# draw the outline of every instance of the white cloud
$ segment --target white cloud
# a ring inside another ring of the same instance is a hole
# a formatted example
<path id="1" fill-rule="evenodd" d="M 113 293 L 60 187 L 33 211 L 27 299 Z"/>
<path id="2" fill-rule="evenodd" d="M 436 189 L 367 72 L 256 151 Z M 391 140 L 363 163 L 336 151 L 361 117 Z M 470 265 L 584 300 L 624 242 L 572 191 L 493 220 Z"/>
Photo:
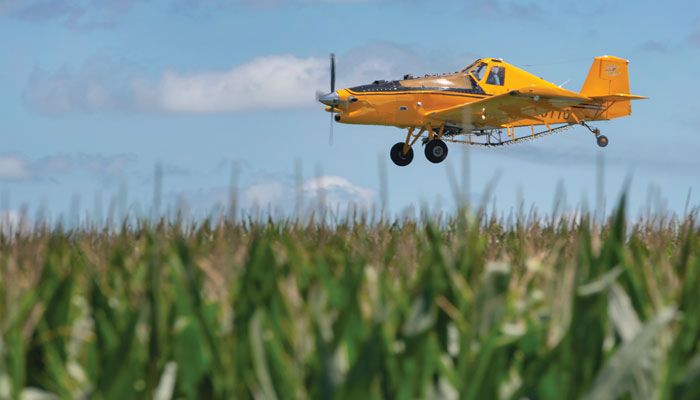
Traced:
<path id="1" fill-rule="evenodd" d="M 329 84 L 329 61 L 327 57 L 301 57 L 293 55 L 271 55 L 254 59 L 226 70 L 194 72 L 166 71 L 154 80 L 122 60 L 93 59 L 77 70 L 64 66 L 53 72 L 35 69 L 25 93 L 25 100 L 31 108 L 48 115 L 101 112 L 150 113 L 230 113 L 254 110 L 275 110 L 317 107 L 313 96 L 317 90 L 327 91 Z M 338 88 L 367 83 L 379 79 L 396 79 L 407 73 L 438 72 L 456 68 L 471 61 L 460 55 L 460 61 L 431 56 L 404 45 L 388 42 L 375 42 L 354 49 L 338 57 Z"/>
<path id="2" fill-rule="evenodd" d="M 24 158 L 16 155 L 2 155 L 0 158 L 0 180 L 13 181 L 25 180 L 32 177 L 32 173 L 29 166 Z"/>
<path id="3" fill-rule="evenodd" d="M 140 113 L 216 113 L 266 109 L 273 110 L 297 108 L 314 105 L 314 91 L 328 86 L 328 60 L 313 57 L 303 58 L 290 55 L 277 55 L 258 58 L 225 71 L 210 71 L 195 73 L 166 72 L 155 82 L 149 81 L 124 62 L 108 60 L 91 60 L 76 71 L 65 66 L 54 72 L 47 72 L 39 68 L 34 71 L 24 95 L 25 101 L 33 109 L 46 115 L 61 115 L 73 113 L 111 112 Z"/>
<path id="4" fill-rule="evenodd" d="M 323 204 L 326 208 L 334 211 L 338 210 L 342 213 L 353 208 L 369 210 L 374 204 L 376 199 L 376 194 L 373 189 L 358 185 L 343 177 L 335 176 L 323 176 L 307 180 L 297 186 L 286 179 L 282 178 L 269 177 L 245 187 L 237 192 L 237 208 L 246 212 L 256 210 L 265 212 L 269 210 L 278 215 L 290 214 L 298 210 L 298 206 L 303 206 L 305 210 L 316 210 Z M 188 193 L 174 193 L 170 195 L 172 199 L 185 199 L 187 204 L 198 210 L 226 209 L 231 199 L 231 190 L 227 187 L 218 187 L 205 190 L 200 190 Z M 300 196 L 303 204 L 296 204 Z"/>
<path id="5" fill-rule="evenodd" d="M 41 68 L 36 68 L 32 73 L 27 87 L 24 92 L 24 100 L 33 109 L 43 114 L 50 115 L 60 115 L 79 112 L 86 113 L 108 111 L 131 112 L 136 111 L 135 96 L 135 86 L 138 80 L 139 72 L 129 64 L 121 60 L 95 58 L 88 61 L 76 70 L 64 65 L 55 71 L 49 72 Z"/>
<path id="6" fill-rule="evenodd" d="M 135 158 L 129 155 L 109 155 L 81 154 L 74 155 L 61 154 L 48 156 L 33 160 L 18 154 L 0 155 L 0 181 L 23 181 L 48 179 L 79 172 L 84 172 L 102 180 L 109 180 L 122 176 L 127 168 L 134 162 Z"/>
<path id="7" fill-rule="evenodd" d="M 252 208 L 279 210 L 286 212 L 292 211 L 297 207 L 296 200 L 300 194 L 306 206 L 314 208 L 322 205 L 333 210 L 347 210 L 353 207 L 361 209 L 370 209 L 374 202 L 377 195 L 373 189 L 354 184 L 346 178 L 338 176 L 322 176 L 304 181 L 299 187 L 279 180 L 270 180 L 254 184 L 244 190 L 241 200 L 241 207 L 245 209 Z"/>
<path id="8" fill-rule="evenodd" d="M 371 207 L 375 199 L 375 191 L 371 189 L 354 184 L 344 177 L 336 176 L 323 176 L 306 181 L 302 186 L 302 190 L 304 194 L 310 197 L 323 197 L 326 204 L 334 208 L 338 207 L 345 208 L 349 206 L 356 206 L 360 208 L 367 208 Z"/>
<path id="9" fill-rule="evenodd" d="M 249 207 L 265 207 L 269 205 L 277 206 L 282 205 L 285 198 L 286 191 L 288 190 L 283 183 L 276 181 L 253 184 L 245 190 L 242 198 L 242 202 Z"/>
<path id="10" fill-rule="evenodd" d="M 128 167 L 135 161 L 135 156 L 122 154 L 106 156 L 104 155 L 86 154 L 82 153 L 73 157 L 74 169 L 85 171 L 95 176 L 102 178 L 111 179 L 119 177 L 123 175 Z"/>
<path id="11" fill-rule="evenodd" d="M 470 15 L 477 15 L 482 18 L 495 18 L 499 19 L 506 18 L 519 18 L 525 20 L 536 20 L 541 18 L 547 11 L 541 7 L 535 2 L 525 1 L 487 0 L 480 0 L 476 1 L 472 0 L 467 2 Z"/>
<path id="12" fill-rule="evenodd" d="M 67 28 L 78 30 L 86 30 L 116 27 L 123 16 L 130 12 L 137 3 L 145 3 L 149 0 L 0 0 L 0 16 L 7 16 L 28 21 L 57 21 L 63 23 Z M 241 7 L 296 7 L 301 5 L 353 3 L 365 3 L 398 0 L 169 0 L 165 3 L 173 10 L 195 15 L 198 10 L 206 14 L 223 10 L 234 10 Z"/>
<path id="13" fill-rule="evenodd" d="M 290 55 L 280 55 L 257 58 L 249 62 L 226 71 L 217 71 L 187 74 L 172 72 L 166 72 L 157 84 L 140 86 L 138 93 L 138 102 L 145 108 L 153 108 L 160 111 L 197 113 L 206 112 L 232 112 L 256 109 L 275 109 L 296 108 L 312 103 L 314 90 L 326 85 L 328 70 L 327 61 L 315 57 L 301 58 Z"/>
<path id="14" fill-rule="evenodd" d="M 172 0 L 172 6 L 177 10 L 182 10 L 186 11 L 207 9 L 214 10 L 241 6 L 258 7 L 281 6 L 294 6 L 308 4 L 341 4 L 346 3 L 350 4 L 393 1 L 391 0 Z"/>
<path id="15" fill-rule="evenodd" d="M 111 28 L 117 25 L 120 16 L 128 12 L 137 2 L 145 0 L 5 0 L 0 6 L 0 16 L 5 15 L 30 21 L 41 21 L 58 20 L 69 28 L 81 30 L 99 28 Z"/>

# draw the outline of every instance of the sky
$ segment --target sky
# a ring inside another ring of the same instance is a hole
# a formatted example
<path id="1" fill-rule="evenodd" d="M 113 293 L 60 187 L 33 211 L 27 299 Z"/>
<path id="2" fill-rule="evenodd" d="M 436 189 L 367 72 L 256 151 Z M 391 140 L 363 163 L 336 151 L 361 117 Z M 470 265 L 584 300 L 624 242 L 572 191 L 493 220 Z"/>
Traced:
<path id="1" fill-rule="evenodd" d="M 632 212 L 664 209 L 683 214 L 687 203 L 700 204 L 700 111 L 698 68 L 700 64 L 700 8 L 692 1 L 485 1 L 343 0 L 0 0 L 0 207 L 8 216 L 23 209 L 57 218 L 84 215 L 100 218 L 183 208 L 202 217 L 227 205 L 234 186 L 239 210 L 262 209 L 280 216 L 322 200 L 339 211 L 353 205 L 396 213 L 423 208 L 451 211 L 460 193 L 477 203 L 493 190 L 489 203 L 505 214 L 521 204 L 550 212 L 560 191 L 566 208 L 595 207 L 603 197 L 608 210 L 627 186 Z M 415 74 L 455 71 L 482 57 L 498 57 L 570 90 L 579 91 L 595 56 L 607 54 L 628 58 L 632 93 L 651 97 L 634 103 L 632 117 L 593 124 L 611 140 L 607 149 L 597 148 L 593 135 L 581 127 L 529 143 L 501 148 L 472 148 L 451 144 L 448 159 L 437 166 L 426 161 L 418 147 L 412 165 L 402 168 L 392 165 L 388 149 L 406 136 L 399 128 L 334 124 L 333 144 L 329 144 L 330 117 L 314 99 L 316 92 L 329 90 L 328 53 L 337 53 L 339 88 Z"/>

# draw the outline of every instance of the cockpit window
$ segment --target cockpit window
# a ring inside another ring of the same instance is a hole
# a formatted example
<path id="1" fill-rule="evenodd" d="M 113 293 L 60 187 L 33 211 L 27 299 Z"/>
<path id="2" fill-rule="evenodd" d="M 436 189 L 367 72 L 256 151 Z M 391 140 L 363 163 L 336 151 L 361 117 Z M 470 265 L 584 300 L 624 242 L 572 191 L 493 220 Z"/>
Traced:
<path id="1" fill-rule="evenodd" d="M 505 78 L 505 68 L 501 66 L 493 66 L 491 69 L 486 82 L 487 84 L 503 86 Z"/>
<path id="2" fill-rule="evenodd" d="M 481 81 L 485 72 L 487 66 L 485 63 L 481 63 L 476 66 L 471 68 L 468 72 L 469 73 L 478 81 Z"/>
<path id="3" fill-rule="evenodd" d="M 470 64 L 461 71 L 461 72 L 466 73 L 472 69 L 473 69 L 475 65 L 477 65 L 480 61 L 481 60 L 477 60 Z"/>

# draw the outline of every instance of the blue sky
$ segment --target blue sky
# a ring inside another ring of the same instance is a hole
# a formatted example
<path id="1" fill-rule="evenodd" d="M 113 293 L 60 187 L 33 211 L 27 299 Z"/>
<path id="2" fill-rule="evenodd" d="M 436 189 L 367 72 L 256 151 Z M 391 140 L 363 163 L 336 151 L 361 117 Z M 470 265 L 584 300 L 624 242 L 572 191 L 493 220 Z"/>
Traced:
<path id="1" fill-rule="evenodd" d="M 43 207 L 53 216 L 68 215 L 77 204 L 82 213 L 108 215 L 110 208 L 146 212 L 153 202 L 155 165 L 162 165 L 164 204 L 185 204 L 199 215 L 227 201 L 233 168 L 238 171 L 239 205 L 290 212 L 300 191 L 309 205 L 323 188 L 325 200 L 341 208 L 351 203 L 369 206 L 384 201 L 392 212 L 425 205 L 449 210 L 455 205 L 451 174 L 461 183 L 464 164 L 469 166 L 469 196 L 477 200 L 494 181 L 497 209 L 507 212 L 521 201 L 549 212 L 558 186 L 564 185 L 568 207 L 596 204 L 596 160 L 602 155 L 605 167 L 605 196 L 610 207 L 631 176 L 630 203 L 634 211 L 660 206 L 682 213 L 690 190 L 694 205 L 700 195 L 700 139 L 696 133 L 700 121 L 697 71 L 700 64 L 700 8 L 693 2 L 577 2 L 341 0 L 1 0 L 0 5 L 0 141 L 0 184 L 3 210 L 13 213 L 25 204 L 32 214 Z M 581 127 L 531 143 L 499 149 L 464 148 L 452 144 L 447 162 L 433 166 L 419 152 L 410 167 L 396 168 L 388 158 L 388 149 L 405 134 L 396 128 L 335 125 L 333 147 L 328 144 L 329 117 L 314 100 L 315 91 L 328 89 L 328 55 L 336 52 L 340 87 L 413 74 L 454 71 L 481 57 L 501 57 L 571 90 L 579 90 L 594 56 L 608 54 L 629 58 L 632 92 L 652 99 L 634 103 L 632 117 L 596 124 L 610 139 L 609 147 L 598 149 L 592 135 Z M 381 196 L 381 170 L 386 170 L 386 196 Z"/>

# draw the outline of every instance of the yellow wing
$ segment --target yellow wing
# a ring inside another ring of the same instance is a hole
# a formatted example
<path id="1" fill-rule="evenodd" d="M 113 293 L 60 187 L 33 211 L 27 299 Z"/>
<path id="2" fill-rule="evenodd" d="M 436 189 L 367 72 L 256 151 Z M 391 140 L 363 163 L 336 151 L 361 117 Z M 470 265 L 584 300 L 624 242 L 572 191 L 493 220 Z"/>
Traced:
<path id="1" fill-rule="evenodd" d="M 487 127 L 501 127 L 518 120 L 535 118 L 547 112 L 559 110 L 593 100 L 592 99 L 571 91 L 553 86 L 549 87 L 539 87 L 533 85 L 477 101 L 426 113 L 428 119 L 460 126 Z"/>

